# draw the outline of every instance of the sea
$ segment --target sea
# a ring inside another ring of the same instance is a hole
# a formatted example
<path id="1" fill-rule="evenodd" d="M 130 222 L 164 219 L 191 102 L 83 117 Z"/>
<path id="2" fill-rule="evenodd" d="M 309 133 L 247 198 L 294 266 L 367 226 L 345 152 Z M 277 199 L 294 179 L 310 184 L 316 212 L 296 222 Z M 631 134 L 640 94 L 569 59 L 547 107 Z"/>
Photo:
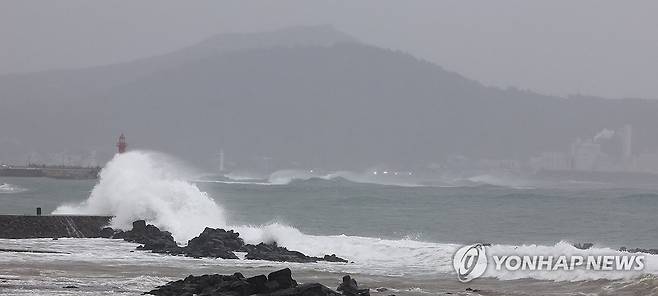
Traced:
<path id="1" fill-rule="evenodd" d="M 41 253 L 0 251 L 0 295 L 138 295 L 173 280 L 181 279 L 188 275 L 242 273 L 246 276 L 261 275 L 289 266 L 298 282 L 319 282 L 335 289 L 344 274 L 349 274 L 376 295 L 658 295 L 658 256 L 645 254 L 644 269 L 627 271 L 575 270 L 522 271 L 510 272 L 490 268 L 480 277 L 465 283 L 458 280 L 453 261 L 454 252 L 466 245 L 483 242 L 491 250 L 503 254 L 574 255 L 607 254 L 620 255 L 619 248 L 658 248 L 658 189 L 577 186 L 565 188 L 527 187 L 480 184 L 465 186 L 430 186 L 368 182 L 287 172 L 286 176 L 254 181 L 237 178 L 233 180 L 201 174 L 170 157 L 154 152 L 134 151 L 115 156 L 104 168 L 99 180 L 58 180 L 43 178 L 0 178 L 0 214 L 34 214 L 37 206 L 46 214 L 114 215 L 111 227 L 129 229 L 132 221 L 142 219 L 172 233 L 180 245 L 199 234 L 206 226 L 236 229 L 247 243 L 272 242 L 316 257 L 333 253 L 351 263 L 285 263 L 253 260 L 197 259 L 156 254 L 135 250 L 137 245 L 119 240 L 79 238 L 0 240 L 0 248 L 45 251 Z M 594 243 L 588 250 L 576 249 L 573 243 Z"/>

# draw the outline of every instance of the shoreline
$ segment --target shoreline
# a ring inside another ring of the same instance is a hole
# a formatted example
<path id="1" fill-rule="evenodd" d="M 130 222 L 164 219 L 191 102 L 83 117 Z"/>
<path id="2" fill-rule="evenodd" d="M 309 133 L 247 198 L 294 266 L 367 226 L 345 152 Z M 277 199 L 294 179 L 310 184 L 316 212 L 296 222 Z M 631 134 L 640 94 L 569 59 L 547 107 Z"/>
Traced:
<path id="1" fill-rule="evenodd" d="M 126 242 L 122 240 L 65 238 L 54 241 L 50 239 L 0 239 L 0 245 L 13 248 L 36 249 L 47 248 L 58 251 L 67 250 L 69 254 L 6 253 L 0 257 L 0 286 L 7 295 L 90 295 L 137 295 L 169 282 L 182 279 L 189 275 L 218 274 L 230 275 L 240 271 L 247 277 L 265 274 L 288 267 L 292 270 L 294 278 L 301 283 L 317 282 L 334 289 L 344 274 L 349 274 L 358 281 L 360 287 L 370 288 L 372 295 L 446 295 L 450 292 L 454 295 L 533 295 L 533 290 L 552 291 L 556 295 L 573 295 L 577 292 L 599 294 L 610 288 L 616 291 L 612 295 L 650 295 L 647 289 L 658 289 L 658 278 L 652 274 L 625 280 L 611 280 L 557 281 L 529 279 L 503 280 L 488 277 L 480 278 L 466 284 L 459 282 L 453 274 L 438 273 L 421 275 L 404 273 L 396 274 L 382 274 L 372 273 L 366 269 L 353 269 L 351 265 L 331 262 L 301 263 L 276 262 L 259 260 L 204 258 L 199 259 L 181 256 L 172 256 L 136 250 L 139 244 Z M 481 291 L 483 293 L 466 292 L 468 288 Z M 70 285 L 76 285 L 79 289 L 64 289 Z M 383 292 L 375 292 L 378 287 L 388 289 Z"/>
<path id="2" fill-rule="evenodd" d="M 98 238 L 100 237 L 109 238 L 124 231 L 119 230 L 115 230 L 108 227 L 113 216 L 87 215 L 12 215 L 0 214 L 0 239 L 6 239 L 59 238 Z M 658 255 L 658 248 L 640 248 L 620 246 L 613 249 L 622 252 L 639 253 Z M 588 242 L 572 242 L 571 245 L 578 249 L 585 250 L 593 247 L 596 245 Z M 166 250 L 161 253 L 170 253 Z M 118 236 L 115 238 L 123 238 Z"/>
<path id="3" fill-rule="evenodd" d="M 611 279 L 607 278 L 573 281 L 561 279 L 553 281 L 528 278 L 514 279 L 505 279 L 498 277 L 481 278 L 466 284 L 460 283 L 448 269 L 420 274 L 410 270 L 396 270 L 396 266 L 388 266 L 386 270 L 378 270 L 368 261 L 353 263 L 329 262 L 281 247 L 264 244 L 260 247 L 243 243 L 237 232 L 207 228 L 184 247 L 176 246 L 171 234 L 141 220 L 135 221 L 132 230 L 122 231 L 106 227 L 112 216 L 44 216 L 0 215 L 0 224 L 3 219 L 13 222 L 12 227 L 5 227 L 5 233 L 11 233 L 10 229 L 18 229 L 11 239 L 0 239 L 0 249 L 4 250 L 5 258 L 0 258 L 0 288 L 18 289 L 27 287 L 37 291 L 59 289 L 65 296 L 73 289 L 83 294 L 96 289 L 105 290 L 108 294 L 123 293 L 100 283 L 98 277 L 111 277 L 112 281 L 129 282 L 136 278 L 146 277 L 143 283 L 135 283 L 135 289 L 124 293 L 146 292 L 172 281 L 180 280 L 188 275 L 219 274 L 230 275 L 236 272 L 244 272 L 245 277 L 267 273 L 283 268 L 290 268 L 299 280 L 306 283 L 319 283 L 333 289 L 336 285 L 336 280 L 346 274 L 350 274 L 375 295 L 425 295 L 429 293 L 464 295 L 527 295 L 539 286 L 542 290 L 553 291 L 558 295 L 572 295 L 576 293 L 602 293 L 611 287 L 619 290 L 615 295 L 645 295 L 648 289 L 658 291 L 658 278 L 652 274 L 644 274 L 622 279 Z M 255 249 L 270 252 L 267 256 L 223 256 L 246 251 L 246 255 Z M 36 274 L 58 274 L 57 278 L 41 279 L 32 275 Z M 587 249 L 594 246 L 588 243 L 572 244 L 575 249 Z M 41 228 L 55 220 L 54 226 L 47 231 Z M 130 278 L 123 275 L 127 268 L 132 270 Z M 49 233 L 59 234 L 54 241 Z M 630 249 L 629 252 L 654 250 Z M 78 288 L 63 288 L 68 286 L 75 286 Z"/>

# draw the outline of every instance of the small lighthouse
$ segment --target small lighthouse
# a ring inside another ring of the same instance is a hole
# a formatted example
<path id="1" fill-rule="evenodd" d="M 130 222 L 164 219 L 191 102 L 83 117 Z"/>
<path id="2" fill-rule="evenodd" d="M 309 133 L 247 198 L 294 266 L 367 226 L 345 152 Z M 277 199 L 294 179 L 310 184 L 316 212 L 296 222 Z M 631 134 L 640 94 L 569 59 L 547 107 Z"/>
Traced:
<path id="1" fill-rule="evenodd" d="M 120 136 L 118 141 L 116 145 L 118 149 L 118 152 L 119 154 L 127 152 L 126 151 L 127 145 L 124 134 L 122 133 Z"/>
<path id="2" fill-rule="evenodd" d="M 224 158 L 224 151 L 222 148 L 219 153 L 219 168 L 220 172 L 224 172 L 225 171 Z"/>

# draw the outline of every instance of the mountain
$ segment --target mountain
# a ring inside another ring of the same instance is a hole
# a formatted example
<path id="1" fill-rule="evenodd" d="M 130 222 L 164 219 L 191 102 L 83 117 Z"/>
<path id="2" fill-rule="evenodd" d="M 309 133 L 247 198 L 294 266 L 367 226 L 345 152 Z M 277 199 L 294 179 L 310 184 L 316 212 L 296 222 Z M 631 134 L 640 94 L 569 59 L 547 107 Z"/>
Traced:
<path id="1" fill-rule="evenodd" d="M 657 126 L 658 102 L 638 99 L 608 100 L 591 97 L 558 98 L 520 90 L 488 87 L 436 65 L 401 52 L 366 45 L 329 27 L 303 27 L 267 33 L 222 35 L 170 54 L 121 64 L 81 69 L 5 76 L 0 78 L 0 95 L 4 106 L 0 112 L 0 144 L 5 150 L 0 159 L 25 159 L 26 151 L 77 151 L 96 150 L 107 158 L 112 152 L 112 140 L 121 132 L 125 132 L 132 147 L 165 151 L 199 164 L 209 166 L 209 161 L 222 147 L 230 160 L 242 167 L 273 166 L 321 167 L 331 169 L 362 169 L 375 165 L 422 166 L 457 155 L 479 158 L 506 158 L 523 159 L 542 151 L 565 151 L 575 138 L 591 136 L 603 128 L 616 128 L 631 123 L 634 128 L 634 146 L 649 150 L 658 148 Z"/>

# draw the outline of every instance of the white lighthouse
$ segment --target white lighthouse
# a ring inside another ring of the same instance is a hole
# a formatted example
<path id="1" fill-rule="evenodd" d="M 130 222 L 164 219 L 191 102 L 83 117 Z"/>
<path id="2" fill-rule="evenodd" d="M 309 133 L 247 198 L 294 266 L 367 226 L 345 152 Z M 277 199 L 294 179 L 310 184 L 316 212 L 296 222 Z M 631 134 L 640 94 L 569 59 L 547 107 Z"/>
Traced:
<path id="1" fill-rule="evenodd" d="M 222 149 L 220 149 L 219 156 L 219 169 L 220 173 L 225 171 L 224 156 L 224 150 Z"/>

